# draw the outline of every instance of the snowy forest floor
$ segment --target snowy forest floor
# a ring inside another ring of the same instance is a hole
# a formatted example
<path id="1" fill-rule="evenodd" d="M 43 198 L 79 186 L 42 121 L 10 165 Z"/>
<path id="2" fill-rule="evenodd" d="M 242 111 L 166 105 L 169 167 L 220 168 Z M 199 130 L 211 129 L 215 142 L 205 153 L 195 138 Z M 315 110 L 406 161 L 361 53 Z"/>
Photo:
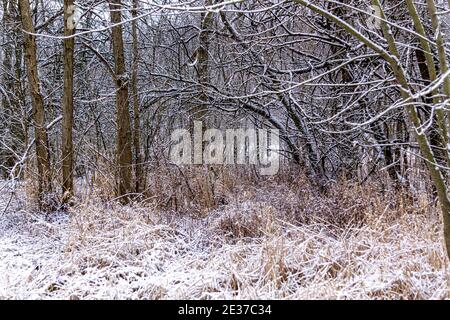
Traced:
<path id="1" fill-rule="evenodd" d="M 11 209 L 0 217 L 0 299 L 360 299 L 449 299 L 449 268 L 443 247 L 439 212 L 425 201 L 417 200 L 410 204 L 389 194 L 382 196 L 356 186 L 339 186 L 325 197 L 309 189 L 275 182 L 265 187 L 246 188 L 227 195 L 227 201 L 200 217 L 154 209 L 150 204 L 122 206 L 111 202 L 90 199 L 79 203 L 67 213 L 55 213 L 50 215 L 34 214 L 25 209 L 18 199 L 14 200 Z"/>

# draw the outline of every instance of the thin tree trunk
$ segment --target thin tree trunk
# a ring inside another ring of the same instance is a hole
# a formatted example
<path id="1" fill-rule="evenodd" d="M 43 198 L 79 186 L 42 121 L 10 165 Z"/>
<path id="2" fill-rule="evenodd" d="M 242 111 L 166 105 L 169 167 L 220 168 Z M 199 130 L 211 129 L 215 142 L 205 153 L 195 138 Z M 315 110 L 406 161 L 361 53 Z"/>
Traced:
<path id="1" fill-rule="evenodd" d="M 2 24 L 3 28 L 6 32 L 2 35 L 1 40 L 4 44 L 2 46 L 3 52 L 3 59 L 2 64 L 3 68 L 3 72 L 1 80 L 3 85 L 6 90 L 0 92 L 1 99 L 0 110 L 3 109 L 3 112 L 11 119 L 14 117 L 14 110 L 12 100 L 9 96 L 9 92 L 12 92 L 13 84 L 11 77 L 12 71 L 12 53 L 13 49 L 12 45 L 11 32 L 6 31 L 10 28 L 12 20 L 11 13 L 11 1 L 7 0 L 3 0 L 3 15 Z M 14 156 L 8 150 L 1 148 L 1 157 L 5 156 L 5 161 L 6 167 L 13 167 L 15 160 Z M 8 170 L 3 170 L 7 168 L 1 168 L 0 171 L 6 179 L 8 175 Z M 11 144 L 11 147 L 14 151 L 16 148 L 14 139 L 11 139 L 9 143 Z M 12 132 L 14 135 L 14 126 Z"/>
<path id="2" fill-rule="evenodd" d="M 64 82 L 63 107 L 62 134 L 62 181 L 63 203 L 67 203 L 73 195 L 73 122 L 73 88 L 74 66 L 74 38 L 68 38 L 64 40 Z M 74 13 L 74 9 L 73 0 L 64 0 L 64 36 L 71 36 L 75 33 L 74 26 L 69 20 Z"/>
<path id="3" fill-rule="evenodd" d="M 24 47 L 18 44 L 21 42 L 20 35 L 21 34 L 15 33 L 15 44 L 16 42 L 14 53 L 15 58 L 14 69 L 15 80 L 14 81 L 14 87 L 15 103 L 17 112 L 21 117 L 21 133 L 20 138 L 23 143 L 22 153 L 29 144 L 29 124 L 30 126 L 29 115 L 27 109 L 24 87 L 22 83 L 23 75 Z M 20 14 L 17 9 L 18 7 L 18 0 L 12 0 L 10 3 L 14 9 L 14 14 L 13 18 L 15 23 L 20 23 Z M 30 176 L 29 165 L 30 161 L 27 157 L 24 162 L 22 171 L 24 180 L 28 180 Z"/>
<path id="4" fill-rule="evenodd" d="M 439 64 L 441 74 L 446 73 L 449 69 L 447 59 L 447 55 L 445 45 L 444 36 L 442 32 L 442 28 L 440 20 L 438 14 L 435 1 L 433 0 L 426 0 L 429 13 L 431 17 L 431 22 L 432 26 L 436 39 L 435 38 L 438 52 Z M 438 114 L 443 134 L 444 145 L 445 145 L 447 150 L 446 154 L 447 160 L 447 165 L 450 166 L 450 151 L 448 147 L 449 143 L 450 119 L 450 112 L 448 111 L 446 112 L 447 118 L 447 124 L 441 123 L 445 121 L 445 116 L 441 110 L 438 110 Z M 444 80 L 443 91 L 448 100 L 450 97 L 450 78 L 447 76 Z"/>
<path id="5" fill-rule="evenodd" d="M 12 150 L 2 150 L 5 160 L 5 167 L 1 170 L 14 167 L 17 160 L 14 154 L 21 154 L 23 150 L 24 140 L 24 132 L 22 122 L 21 92 L 17 92 L 17 82 L 15 75 L 15 69 L 17 62 L 13 64 L 15 50 L 21 50 L 21 47 L 13 48 L 18 39 L 18 35 L 14 30 L 14 25 L 18 17 L 14 14 L 16 6 L 14 0 L 3 0 L 3 19 L 2 24 L 4 32 L 2 36 L 3 47 L 3 59 L 2 64 L 3 70 L 1 78 L 4 90 L 0 91 L 1 101 L 0 108 L 3 108 L 4 113 L 7 117 L 7 121 L 0 125 L 7 125 L 10 129 L 10 133 L 8 136 L 8 144 Z M 3 174 L 6 178 L 10 173 L 6 169 Z M 21 54 L 18 61 L 21 62 Z M 16 172 L 12 173 L 15 177 Z"/>
<path id="6" fill-rule="evenodd" d="M 136 193 L 142 192 L 145 187 L 144 173 L 143 170 L 141 146 L 140 118 L 139 101 L 138 84 L 137 86 L 139 54 L 138 47 L 137 22 L 135 19 L 137 16 L 138 0 L 133 0 L 133 4 L 132 17 L 134 18 L 132 22 L 133 53 L 132 73 L 132 77 L 131 82 L 132 82 L 133 108 L 133 119 L 134 131 L 133 140 L 135 156 L 135 189 Z"/>
<path id="7" fill-rule="evenodd" d="M 416 32 L 421 36 L 419 39 L 422 49 L 416 49 L 416 54 L 419 65 L 419 70 L 423 79 L 430 83 L 435 81 L 437 78 L 437 72 L 431 49 L 429 42 L 425 40 L 427 36 L 419 14 L 412 0 L 406 0 L 409 12 L 413 20 Z M 434 133 L 432 132 L 430 138 L 435 151 L 439 159 L 450 165 L 450 159 L 447 151 L 443 152 L 441 151 L 446 150 L 448 142 L 448 130 L 445 118 L 445 112 L 439 108 L 436 112 L 437 127 Z M 448 70 L 445 54 L 441 54 L 443 40 L 441 35 L 438 33 L 437 39 L 440 64 L 442 69 L 441 72 L 444 72 Z M 429 11 L 432 16 L 432 23 L 435 33 L 439 28 L 439 22 L 435 16 L 436 12 L 436 9 L 433 2 L 428 1 Z M 430 94 L 434 99 L 429 98 L 427 102 L 437 104 L 440 102 L 439 93 L 439 89 L 434 89 Z M 448 78 L 444 81 L 444 93 L 450 98 L 450 88 Z"/>

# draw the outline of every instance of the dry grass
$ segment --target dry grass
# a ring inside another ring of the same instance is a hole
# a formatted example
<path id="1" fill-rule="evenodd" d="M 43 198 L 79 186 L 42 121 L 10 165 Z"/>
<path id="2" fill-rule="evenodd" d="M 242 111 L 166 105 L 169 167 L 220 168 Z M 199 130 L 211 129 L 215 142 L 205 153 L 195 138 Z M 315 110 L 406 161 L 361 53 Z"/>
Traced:
<path id="1" fill-rule="evenodd" d="M 0 238 L 0 298 L 130 299 L 449 299 L 449 269 L 442 242 L 440 216 L 432 204 L 425 198 L 410 200 L 387 193 L 383 195 L 374 184 L 363 188 L 349 184 L 332 187 L 326 197 L 312 190 L 300 179 L 293 183 L 271 180 L 238 185 L 228 188 L 216 189 L 215 197 L 224 198 L 222 202 L 214 203 L 201 218 L 187 211 L 188 206 L 182 206 L 177 210 L 161 210 L 161 197 L 154 197 L 149 201 L 124 207 L 113 203 L 94 200 L 80 202 L 68 215 L 55 215 L 49 220 L 25 211 L 18 211 L 2 219 Z"/>

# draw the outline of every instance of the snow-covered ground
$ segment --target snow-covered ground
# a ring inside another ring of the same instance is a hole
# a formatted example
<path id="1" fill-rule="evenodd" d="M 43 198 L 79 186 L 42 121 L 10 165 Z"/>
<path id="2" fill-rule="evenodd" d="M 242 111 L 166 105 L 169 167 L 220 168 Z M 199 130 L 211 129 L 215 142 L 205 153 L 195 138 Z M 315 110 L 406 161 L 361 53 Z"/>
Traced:
<path id="1" fill-rule="evenodd" d="M 55 221 L 51 223 L 46 221 L 41 217 L 34 218 L 25 212 L 18 212 L 18 213 L 4 215 L 0 220 L 0 298 L 30 299 L 42 297 L 45 293 L 45 286 L 47 282 L 51 281 L 48 274 L 49 269 L 43 274 L 43 270 L 50 267 L 54 267 L 55 263 L 61 260 L 61 256 L 64 246 L 63 236 L 64 230 L 70 219 L 61 215 L 55 216 Z"/>
<path id="2" fill-rule="evenodd" d="M 0 299 L 181 299 L 240 299 L 322 299 L 387 299 L 447 299 L 449 294 L 447 262 L 441 241 L 439 216 L 406 215 L 388 223 L 381 215 L 364 226 L 335 231 L 330 225 L 316 221 L 303 225 L 295 225 L 279 217 L 275 209 L 266 203 L 242 202 L 237 209 L 233 204 L 211 212 L 207 218 L 194 219 L 172 214 L 157 214 L 149 207 L 123 207 L 109 204 L 89 203 L 80 205 L 68 213 L 53 214 L 49 217 L 33 215 L 25 211 L 13 210 L 0 218 Z"/>

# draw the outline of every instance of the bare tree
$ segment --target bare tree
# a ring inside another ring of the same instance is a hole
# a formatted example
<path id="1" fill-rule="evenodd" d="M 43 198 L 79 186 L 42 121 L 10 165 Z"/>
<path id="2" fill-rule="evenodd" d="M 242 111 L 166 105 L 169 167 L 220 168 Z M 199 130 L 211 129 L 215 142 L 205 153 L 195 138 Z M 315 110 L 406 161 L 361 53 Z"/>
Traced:
<path id="1" fill-rule="evenodd" d="M 109 1 L 111 22 L 114 26 L 112 28 L 112 42 L 115 65 L 116 99 L 117 144 L 117 148 L 116 152 L 118 171 L 118 182 L 117 188 L 118 196 L 122 198 L 124 202 L 128 198 L 126 195 L 131 192 L 132 162 L 132 136 L 130 124 L 129 98 L 128 93 L 129 79 L 125 65 L 125 56 L 122 26 L 122 15 L 121 11 L 123 7 L 120 0 L 113 0 Z"/>
<path id="2" fill-rule="evenodd" d="M 383 7 L 379 0 L 373 0 L 372 2 L 380 11 L 380 16 L 376 18 L 381 21 L 382 33 L 387 44 L 387 49 L 386 49 L 374 42 L 347 22 L 325 9 L 306 0 L 294 0 L 299 4 L 334 22 L 339 25 L 366 46 L 378 54 L 387 62 L 391 69 L 400 88 L 401 96 L 417 139 L 421 153 L 426 163 L 435 187 L 437 191 L 442 210 L 444 229 L 444 237 L 449 257 L 450 257 L 450 202 L 448 192 L 448 187 L 444 178 L 443 169 L 439 166 L 438 162 L 429 142 L 428 136 L 424 133 L 423 124 L 419 116 L 417 108 L 417 99 L 413 93 L 412 87 L 405 70 L 401 63 L 401 58 L 396 41 L 391 30 L 391 26 L 384 12 Z M 439 54 L 439 58 L 441 62 L 441 74 L 440 79 L 444 84 L 444 92 L 447 92 L 448 78 L 449 74 L 446 71 L 446 56 Z M 428 6 L 432 20 L 436 19 L 436 13 L 434 0 L 427 0 Z M 441 46 L 439 43 L 440 36 L 437 32 L 437 43 L 438 51 Z M 434 20 L 435 31 L 439 31 L 439 27 Z M 416 16 L 416 29 L 419 24 Z M 446 136 L 442 140 L 447 141 Z"/>
<path id="3" fill-rule="evenodd" d="M 74 60 L 74 38 L 72 37 L 75 31 L 75 27 L 73 19 L 73 15 L 75 14 L 75 9 L 73 0 L 64 0 L 64 35 L 69 38 L 64 39 L 64 84 L 63 103 L 62 144 L 62 181 L 63 203 L 66 203 L 72 196 L 74 191 L 73 174 L 73 160 L 74 156 L 73 151 L 73 104 Z"/>
<path id="4" fill-rule="evenodd" d="M 48 147 L 48 141 L 45 123 L 45 113 L 44 100 L 41 91 L 40 79 L 38 74 L 37 53 L 37 49 L 35 37 L 35 30 L 32 19 L 29 0 L 19 0 L 19 6 L 23 31 L 24 29 L 24 43 L 25 61 L 27 68 L 27 72 L 33 108 L 33 121 L 35 141 L 36 151 L 36 159 L 38 174 L 38 197 L 39 207 L 43 205 L 44 195 L 52 190 L 51 181 L 51 172 L 50 159 Z"/>
<path id="5" fill-rule="evenodd" d="M 133 142 L 135 157 L 135 161 L 134 165 L 135 171 L 135 192 L 138 193 L 142 192 L 145 185 L 143 166 L 142 161 L 143 161 L 141 145 L 141 132 L 140 125 L 141 127 L 139 104 L 138 79 L 139 57 L 138 37 L 137 14 L 139 5 L 138 0 L 133 0 L 133 4 L 132 15 L 133 19 L 132 24 L 132 49 L 133 53 L 132 70 L 132 76 L 131 80 L 133 103 Z"/>

